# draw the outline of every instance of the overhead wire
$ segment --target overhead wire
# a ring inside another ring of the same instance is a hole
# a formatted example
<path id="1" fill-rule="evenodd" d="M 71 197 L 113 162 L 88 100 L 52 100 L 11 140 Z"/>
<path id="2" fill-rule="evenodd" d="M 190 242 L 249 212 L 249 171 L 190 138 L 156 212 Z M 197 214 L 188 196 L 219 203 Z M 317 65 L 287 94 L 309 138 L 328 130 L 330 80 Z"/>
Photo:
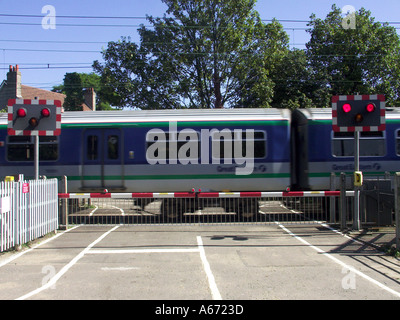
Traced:
<path id="1" fill-rule="evenodd" d="M 58 14 L 54 16 L 50 15 L 43 15 L 21 14 L 14 14 L 0 13 L 0 17 L 19 17 L 36 18 L 40 18 L 47 17 L 45 18 L 79 19 L 115 19 L 122 20 L 120 19 L 137 20 L 147 20 L 149 16 L 101 16 L 79 15 L 58 15 Z M 301 23 L 309 23 L 311 20 L 289 19 L 260 19 L 261 21 L 268 22 L 276 21 L 280 22 Z M 400 21 L 388 21 L 383 23 L 392 24 L 400 24 Z M 155 18 L 165 18 L 163 17 L 152 17 Z"/>
<path id="2" fill-rule="evenodd" d="M 48 15 L 14 14 L 0 13 L 0 17 L 8 18 L 42 18 L 74 19 L 118 20 L 148 20 L 148 17 L 132 16 L 100 16 L 78 15 L 58 15 L 54 16 Z M 77 68 L 82 69 L 92 69 L 91 63 L 71 63 L 71 65 L 62 65 L 62 63 L 44 63 L 34 66 L 30 66 L 33 64 L 24 64 L 18 63 L 21 65 L 20 69 L 73 69 Z M 38 43 L 61 44 L 85 44 L 90 45 L 101 44 L 105 44 L 110 42 L 96 41 L 79 41 L 57 40 L 35 40 L 13 39 L 1 39 L 0 42 L 21 43 Z M 61 23 L 57 22 L 57 26 L 64 27 L 109 27 L 113 28 L 117 27 L 122 28 L 124 27 L 129 28 L 137 27 L 153 28 L 154 25 L 133 24 L 99 23 L 94 24 L 76 23 Z M 34 52 L 80 53 L 101 53 L 101 50 L 63 49 L 46 49 L 24 48 L 0 48 L 3 52 L 7 51 Z M 261 19 L 261 21 L 266 22 L 276 21 L 282 23 L 301 23 L 303 24 L 311 22 L 309 20 L 291 19 Z M 40 26 L 43 23 L 29 22 L 11 22 L 1 21 L 0 25 Z M 283 30 L 298 31 L 304 31 L 310 29 L 310 27 L 283 27 Z M 357 57 L 357 55 L 321 55 L 325 57 Z M 209 28 L 212 26 L 187 26 L 179 25 L 178 27 L 189 28 Z M 304 46 L 307 44 L 299 43 L 292 43 L 291 47 L 300 46 Z M 400 21 L 385 22 L 390 25 L 399 25 Z M 216 53 L 199 52 L 198 54 L 214 54 Z M 184 54 L 189 55 L 194 53 L 181 52 L 180 54 Z M 371 57 L 375 55 L 362 55 Z M 157 42 L 151 43 L 146 44 L 158 44 Z M 392 27 L 396 29 L 400 29 L 400 27 Z M 3 70 L 8 69 L 5 67 L 0 69 Z M 164 26 L 167 27 L 176 27 L 178 26 Z M 334 44 L 339 46 L 345 44 Z M 226 53 L 218 53 L 221 54 L 228 54 Z"/>

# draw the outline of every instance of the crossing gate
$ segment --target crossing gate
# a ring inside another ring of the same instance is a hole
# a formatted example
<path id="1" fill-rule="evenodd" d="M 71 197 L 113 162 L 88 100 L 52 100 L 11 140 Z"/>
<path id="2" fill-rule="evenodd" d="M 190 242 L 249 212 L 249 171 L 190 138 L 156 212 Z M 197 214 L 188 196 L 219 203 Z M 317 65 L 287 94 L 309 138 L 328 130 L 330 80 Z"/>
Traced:
<path id="1" fill-rule="evenodd" d="M 59 193 L 61 210 L 64 214 L 66 223 L 71 224 L 153 224 L 176 223 L 183 224 L 202 223 L 206 224 L 215 223 L 273 223 L 277 221 L 289 223 L 313 223 L 320 221 L 331 223 L 339 223 L 340 191 L 275 192 L 193 192 L 155 193 L 150 192 L 138 193 Z M 352 208 L 353 191 L 347 191 L 345 196 L 346 206 Z M 347 210 L 347 221 L 351 221 L 351 210 Z"/>

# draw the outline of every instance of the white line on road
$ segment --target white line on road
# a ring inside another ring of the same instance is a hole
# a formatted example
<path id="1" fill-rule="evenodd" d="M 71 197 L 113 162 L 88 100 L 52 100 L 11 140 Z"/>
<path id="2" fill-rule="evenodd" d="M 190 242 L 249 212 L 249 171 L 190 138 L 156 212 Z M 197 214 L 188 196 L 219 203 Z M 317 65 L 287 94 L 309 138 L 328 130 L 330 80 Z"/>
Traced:
<path id="1" fill-rule="evenodd" d="M 197 236 L 197 241 L 204 270 L 207 276 L 212 296 L 214 300 L 222 300 L 222 298 L 219 291 L 217 286 L 209 264 L 206 257 L 205 253 L 201 236 Z"/>
<path id="2" fill-rule="evenodd" d="M 120 208 L 115 206 L 110 206 L 112 207 L 119 210 L 121 213 L 121 215 L 125 216 L 123 215 L 125 215 L 124 210 Z"/>
<path id="3" fill-rule="evenodd" d="M 351 266 L 346 264 L 340 260 L 330 254 L 319 248 L 311 244 L 299 236 L 293 233 L 281 224 L 279 222 L 275 222 L 278 226 L 290 235 L 292 236 L 304 244 L 312 248 L 318 252 L 329 258 L 335 262 L 343 267 L 347 268 L 347 270 L 351 271 L 374 284 L 383 289 L 400 298 L 400 293 L 388 287 L 376 280 L 372 278 L 360 271 Z"/>
<path id="4" fill-rule="evenodd" d="M 93 249 L 85 253 L 90 254 L 120 254 L 141 253 L 183 253 L 198 252 L 201 250 L 197 249 L 110 249 L 106 250 L 102 249 Z"/>
<path id="5" fill-rule="evenodd" d="M 148 253 L 192 253 L 196 252 L 200 253 L 200 256 L 204 270 L 206 274 L 211 292 L 212 296 L 214 300 L 222 300 L 220 293 L 217 286 L 209 264 L 206 257 L 201 236 L 197 236 L 198 248 L 194 249 L 193 248 L 185 249 L 187 248 L 178 249 L 180 248 L 168 249 L 93 249 L 86 252 L 86 254 L 125 254 Z"/>
<path id="6" fill-rule="evenodd" d="M 98 206 L 94 206 L 96 207 L 89 213 L 89 216 L 92 216 L 96 210 L 97 211 L 99 209 Z"/>
<path id="7" fill-rule="evenodd" d="M 86 254 L 126 254 L 149 253 L 200 253 L 200 256 L 204 270 L 206 274 L 211 292 L 212 296 L 214 300 L 222 300 L 220 293 L 217 286 L 209 264 L 206 257 L 201 236 L 197 236 L 198 248 L 186 248 L 178 249 L 180 248 L 168 249 L 107 249 L 93 249 L 86 252 Z"/>
<path id="8" fill-rule="evenodd" d="M 56 235 L 51 237 L 47 239 L 28 249 L 14 255 L 13 255 L 5 260 L 0 262 L 0 267 L 2 267 L 7 264 L 14 260 L 31 251 L 51 241 L 68 232 L 74 229 L 79 227 L 79 225 L 66 230 L 67 231 L 57 233 Z"/>
<path id="9" fill-rule="evenodd" d="M 125 271 L 134 270 L 138 270 L 141 268 L 137 267 L 102 267 L 101 270 L 104 271 Z"/>
<path id="10" fill-rule="evenodd" d="M 149 253 L 193 253 L 197 252 L 200 253 L 200 256 L 204 270 L 206 274 L 213 299 L 216 300 L 222 300 L 220 293 L 217 286 L 209 264 L 206 257 L 201 236 L 197 236 L 198 249 L 188 248 L 154 249 L 96 249 L 88 250 L 85 254 L 126 254 Z"/>
<path id="11" fill-rule="evenodd" d="M 42 291 L 54 286 L 57 281 L 76 263 L 95 245 L 102 240 L 109 234 L 118 228 L 120 226 L 116 226 L 111 229 L 103 234 L 93 242 L 90 244 L 76 256 L 66 265 L 53 277 L 45 284 L 42 286 L 16 299 L 17 300 L 23 300 L 31 297 Z"/>

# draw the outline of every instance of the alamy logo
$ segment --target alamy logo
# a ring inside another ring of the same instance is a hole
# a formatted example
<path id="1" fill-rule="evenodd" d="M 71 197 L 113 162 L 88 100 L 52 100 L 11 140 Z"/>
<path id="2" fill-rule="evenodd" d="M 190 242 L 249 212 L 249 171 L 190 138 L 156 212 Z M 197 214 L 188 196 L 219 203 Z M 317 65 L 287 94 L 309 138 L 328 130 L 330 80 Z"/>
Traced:
<path id="1" fill-rule="evenodd" d="M 42 267 L 42 274 L 46 274 L 45 275 L 42 279 L 42 286 L 43 286 L 49 283 L 56 274 L 56 270 L 54 266 L 50 265 L 46 265 Z M 56 288 L 55 284 L 52 284 L 50 287 L 51 289 L 55 289 Z"/>
<path id="2" fill-rule="evenodd" d="M 210 164 L 210 157 L 212 164 L 235 164 L 235 175 L 248 175 L 252 173 L 254 168 L 254 129 L 248 129 L 244 130 L 240 129 L 229 130 L 231 129 L 202 129 L 198 132 L 190 128 L 186 128 L 178 131 L 176 122 L 170 122 L 168 132 L 158 128 L 149 130 L 146 136 L 147 149 L 146 152 L 146 159 L 149 164 L 180 164 L 184 165 L 191 164 Z"/>
<path id="3" fill-rule="evenodd" d="M 355 290 L 356 288 L 356 276 L 355 272 L 351 269 L 347 267 L 343 267 L 342 270 L 342 274 L 346 274 L 345 275 L 342 279 L 342 288 L 346 290 L 350 290 L 349 289 Z"/>
<path id="4" fill-rule="evenodd" d="M 347 30 L 348 29 L 356 29 L 356 11 L 354 7 L 355 6 L 347 5 L 342 8 L 342 15 L 345 15 L 343 19 L 342 20 L 342 27 Z"/>
<path id="5" fill-rule="evenodd" d="M 54 6 L 50 5 L 46 5 L 42 7 L 42 13 L 47 15 L 42 18 L 42 28 L 46 30 L 49 29 L 56 29 L 56 11 Z"/>

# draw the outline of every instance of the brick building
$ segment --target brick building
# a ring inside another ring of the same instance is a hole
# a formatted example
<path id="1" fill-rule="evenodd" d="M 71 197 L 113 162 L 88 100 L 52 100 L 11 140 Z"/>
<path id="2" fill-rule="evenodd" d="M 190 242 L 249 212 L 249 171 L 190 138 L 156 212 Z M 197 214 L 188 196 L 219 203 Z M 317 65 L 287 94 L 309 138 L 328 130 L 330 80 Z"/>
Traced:
<path id="1" fill-rule="evenodd" d="M 7 79 L 2 82 L 0 86 L 0 110 L 7 108 L 8 99 L 13 99 L 17 98 L 22 99 L 32 99 L 55 100 L 60 100 L 63 105 L 66 95 L 64 94 L 54 92 L 24 85 L 21 82 L 21 73 L 17 64 L 15 67 L 10 65 L 9 67 L 9 71 L 7 74 Z M 96 111 L 96 94 L 92 88 L 87 88 L 84 93 L 84 101 L 85 101 L 82 105 L 82 111 Z"/>

